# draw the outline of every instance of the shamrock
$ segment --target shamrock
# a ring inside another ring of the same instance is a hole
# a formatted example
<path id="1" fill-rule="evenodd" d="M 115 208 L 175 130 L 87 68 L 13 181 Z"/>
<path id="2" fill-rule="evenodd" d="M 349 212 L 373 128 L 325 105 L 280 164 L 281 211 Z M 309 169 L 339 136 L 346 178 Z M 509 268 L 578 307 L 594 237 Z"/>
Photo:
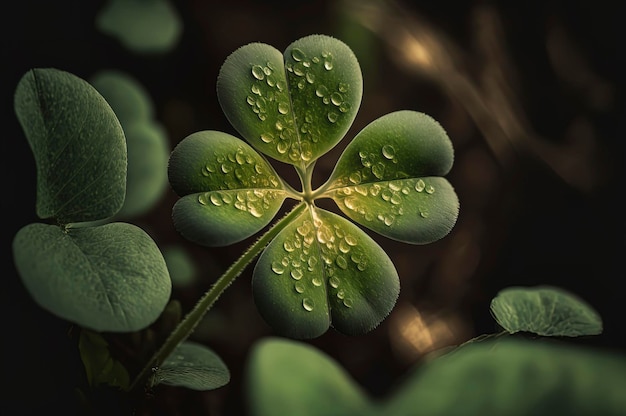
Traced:
<path id="1" fill-rule="evenodd" d="M 314 338 L 324 333 L 330 326 L 345 334 L 363 334 L 378 326 L 395 305 L 400 287 L 398 274 L 389 256 L 359 225 L 388 238 L 412 244 L 426 244 L 441 239 L 450 232 L 458 217 L 459 203 L 453 187 L 444 177 L 453 165 L 453 147 L 443 127 L 428 115 L 416 111 L 402 110 L 385 115 L 363 128 L 341 154 L 328 180 L 316 189 L 312 188 L 311 180 L 315 162 L 343 138 L 355 119 L 362 97 L 362 75 L 355 55 L 346 44 L 331 36 L 311 35 L 291 43 L 283 53 L 268 44 L 252 43 L 241 47 L 227 57 L 218 75 L 217 90 L 219 102 L 227 118 L 244 140 L 221 131 L 202 131 L 191 134 L 176 145 L 170 156 L 168 174 L 172 188 L 179 197 L 173 208 L 172 217 L 176 229 L 187 239 L 205 246 L 223 246 L 241 241 L 260 231 L 272 221 L 288 198 L 298 201 L 292 211 L 274 226 L 276 233 L 263 250 L 254 268 L 252 286 L 255 302 L 262 317 L 281 334 L 294 338 Z M 293 166 L 302 183 L 298 191 L 281 178 L 266 157 Z M 316 207 L 316 201 L 323 198 L 333 199 L 343 215 Z"/>

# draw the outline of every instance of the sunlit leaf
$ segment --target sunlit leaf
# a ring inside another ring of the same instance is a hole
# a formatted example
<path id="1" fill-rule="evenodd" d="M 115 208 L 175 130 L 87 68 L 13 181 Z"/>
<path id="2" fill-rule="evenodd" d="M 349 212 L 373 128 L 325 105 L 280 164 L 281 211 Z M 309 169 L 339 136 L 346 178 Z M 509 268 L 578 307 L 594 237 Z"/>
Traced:
<path id="1" fill-rule="evenodd" d="M 248 409 L 252 416 L 288 415 L 309 416 L 334 416 L 365 415 L 371 405 L 364 391 L 353 380 L 350 375 L 333 359 L 310 345 L 286 339 L 266 338 L 256 343 L 253 347 L 246 366 L 246 393 Z"/>
<path id="2" fill-rule="evenodd" d="M 130 383 L 130 377 L 128 372 L 124 366 L 111 355 L 107 342 L 100 334 L 86 330 L 82 330 L 80 334 L 79 345 L 79 349 L 82 361 L 85 368 L 86 376 L 88 381 L 91 386 L 96 386 L 104 384 L 125 389 L 129 387 Z"/>
<path id="3" fill-rule="evenodd" d="M 269 324 L 282 335 L 298 338 L 313 338 L 325 332 L 330 325 L 340 332 L 352 335 L 365 333 L 376 327 L 389 313 L 395 304 L 399 291 L 399 279 L 393 263 L 379 245 L 359 228 L 345 219 L 333 213 L 315 208 L 310 208 L 282 230 L 263 252 L 256 265 L 253 276 L 253 294 L 260 313 Z"/>
<path id="4" fill-rule="evenodd" d="M 273 167 L 251 147 L 241 140 L 224 133 L 213 131 L 202 131 L 190 135 L 176 146 L 170 157 L 168 172 L 170 183 L 176 193 L 182 196 L 175 204 L 173 210 L 173 219 L 176 229 L 188 239 L 202 245 L 211 246 L 227 245 L 244 239 L 259 231 L 272 220 L 280 208 L 286 196 L 282 183 Z"/>
<path id="5" fill-rule="evenodd" d="M 185 341 L 179 345 L 156 372 L 153 379 L 154 385 L 161 384 L 183 387 L 194 390 L 202 391 L 215 389 L 223 386 L 229 383 L 230 379 L 230 372 L 222 360 L 217 354 L 207 347 L 201 344 L 190 341 Z"/>
<path id="6" fill-rule="evenodd" d="M 544 336 L 567 336 L 571 337 L 601 334 L 603 328 L 602 319 L 596 310 L 579 297 L 560 288 L 544 286 L 536 287 L 511 287 L 501 290 L 491 302 L 491 312 L 500 326 L 510 333 L 515 333 L 521 331 L 529 332 Z"/>
<path id="7" fill-rule="evenodd" d="M 160 315 L 168 301 L 171 291 L 171 283 L 165 262 L 156 244 L 144 231 L 134 225 L 122 223 L 112 223 L 97 227 L 73 228 L 65 230 L 57 226 L 41 224 L 30 224 L 19 230 L 13 241 L 13 250 L 15 265 L 27 290 L 41 307 L 62 318 L 86 328 L 101 332 L 107 331 L 126 332 L 142 329 L 153 323 Z"/>
<path id="8" fill-rule="evenodd" d="M 388 399 L 380 414 L 387 416 L 476 416 L 491 415 L 532 416 L 539 415 L 614 416 L 623 415 L 626 408 L 626 356 L 564 344 L 515 339 L 473 343 L 433 360 L 416 369 Z"/>
<path id="9" fill-rule="evenodd" d="M 398 111 L 381 117 L 364 128 L 344 150 L 328 182 L 326 194 L 332 197 L 344 213 L 353 220 L 387 237 L 408 243 L 423 244 L 434 242 L 448 234 L 456 222 L 459 209 L 458 197 L 449 182 L 441 176 L 448 173 L 453 163 L 453 150 L 450 140 L 440 124 L 427 115 L 412 111 Z"/>
<path id="10" fill-rule="evenodd" d="M 35 158 L 37 169 L 37 214 L 41 219 L 54 218 L 61 224 L 100 220 L 112 216 L 118 212 L 124 202 L 127 158 L 125 137 L 121 126 L 110 106 L 94 87 L 72 74 L 55 69 L 32 69 L 24 75 L 18 84 L 15 94 L 15 111 Z"/>
<path id="11" fill-rule="evenodd" d="M 362 78 L 359 65 L 352 51 L 342 42 L 329 36 L 312 35 L 297 40 L 287 47 L 284 54 L 268 44 L 252 43 L 239 48 L 228 57 L 221 68 L 217 84 L 218 97 L 223 110 L 230 122 L 247 141 L 261 152 L 277 160 L 299 166 L 308 165 L 337 144 L 349 129 L 359 108 L 362 94 Z"/>
<path id="12" fill-rule="evenodd" d="M 130 50 L 143 53 L 156 53 L 169 51 L 176 45 L 182 33 L 182 23 L 177 11 L 168 0 L 109 0 L 96 17 L 96 25 L 102 32 L 118 39 L 124 46 Z"/>

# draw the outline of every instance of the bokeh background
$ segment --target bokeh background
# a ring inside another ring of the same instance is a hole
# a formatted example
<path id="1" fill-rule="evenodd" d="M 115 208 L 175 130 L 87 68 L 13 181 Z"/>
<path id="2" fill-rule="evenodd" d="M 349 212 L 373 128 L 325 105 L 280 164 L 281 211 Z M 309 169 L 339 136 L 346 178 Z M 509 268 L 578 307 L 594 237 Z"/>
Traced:
<path id="1" fill-rule="evenodd" d="M 612 2 L 408 1 L 339 0 L 291 2 L 235 0 L 225 2 L 182 0 L 170 3 L 180 23 L 180 33 L 168 48 L 139 51 L 96 24 L 108 1 L 9 1 L 2 6 L 1 112 L 3 130 L 2 257 L 3 262 L 2 313 L 3 384 L 0 408 L 12 415 L 72 409 L 73 390 L 82 370 L 72 326 L 37 307 L 25 290 L 12 263 L 11 239 L 23 225 L 39 221 L 35 214 L 35 162 L 13 111 L 13 92 L 21 76 L 32 67 L 56 67 L 86 79 L 103 69 L 121 70 L 139 81 L 153 100 L 156 119 L 164 126 L 170 149 L 190 133 L 208 129 L 237 134 L 221 112 L 215 93 L 216 76 L 224 59 L 238 47 L 251 42 L 265 42 L 281 50 L 300 37 L 316 33 L 338 37 L 353 49 L 363 69 L 364 93 L 360 111 L 345 141 L 317 163 L 315 181 L 322 182 L 330 173 L 342 148 L 364 125 L 389 112 L 406 109 L 424 112 L 438 120 L 449 134 L 455 149 L 455 164 L 448 177 L 460 197 L 461 209 L 457 225 L 445 239 L 422 247 L 402 244 L 372 235 L 390 255 L 401 277 L 401 294 L 395 309 L 377 329 L 363 336 L 348 337 L 332 331 L 308 342 L 332 356 L 372 397 L 384 397 L 430 352 L 499 330 L 489 311 L 489 302 L 503 287 L 550 284 L 575 292 L 598 310 L 604 321 L 603 335 L 575 341 L 609 351 L 625 351 L 623 264 L 626 231 L 623 209 L 626 114 L 624 103 L 624 23 Z M 251 266 L 219 300 L 193 337 L 218 352 L 232 372 L 231 384 L 205 393 L 163 386 L 137 413 L 149 415 L 245 415 L 243 380 L 247 353 L 257 340 L 275 334 L 257 313 L 250 291 Z M 175 285 L 173 294 L 186 312 L 253 239 L 224 248 L 203 248 L 185 241 L 172 227 L 171 208 L 177 198 L 168 188 L 155 206 L 132 221 L 146 230 L 161 247 L 182 247 L 194 262 L 198 278 L 187 285 Z"/>

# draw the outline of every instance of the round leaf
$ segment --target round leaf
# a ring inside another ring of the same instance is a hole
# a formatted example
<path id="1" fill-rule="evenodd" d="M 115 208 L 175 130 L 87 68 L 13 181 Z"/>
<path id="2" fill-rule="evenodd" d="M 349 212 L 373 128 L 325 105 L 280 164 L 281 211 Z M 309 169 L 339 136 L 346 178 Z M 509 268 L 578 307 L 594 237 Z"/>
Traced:
<path id="1" fill-rule="evenodd" d="M 283 162 L 299 166 L 306 166 L 335 146 L 343 137 L 350 127 L 359 108 L 362 94 L 362 77 L 357 59 L 347 45 L 335 38 L 321 35 L 312 35 L 300 39 L 290 44 L 283 54 L 272 46 L 260 43 L 252 43 L 239 48 L 226 59 L 219 73 L 217 87 L 218 97 L 224 113 L 235 128 L 250 144 L 266 155 Z"/>
<path id="2" fill-rule="evenodd" d="M 177 11 L 168 0 L 109 0 L 98 15 L 96 20 L 96 24 L 99 30 L 120 40 L 123 45 L 132 51 L 151 53 L 167 51 L 174 47 L 182 33 L 182 23 Z"/>
<path id="3" fill-rule="evenodd" d="M 176 193 L 182 196 L 175 204 L 173 210 L 173 219 L 176 229 L 189 240 L 207 246 L 219 246 L 231 244 L 242 240 L 259 231 L 273 219 L 287 195 L 277 174 L 271 165 L 251 147 L 241 140 L 225 133 L 214 131 L 201 131 L 188 136 L 177 145 L 170 156 L 168 172 L 170 183 Z"/>
<path id="4" fill-rule="evenodd" d="M 345 370 L 330 357 L 307 344 L 285 339 L 269 338 L 260 341 L 254 345 L 246 366 L 246 394 L 248 398 L 249 411 L 252 416 L 279 415 L 319 416 L 364 415 L 371 406 L 366 395 Z"/>
<path id="5" fill-rule="evenodd" d="M 87 82 L 69 73 L 54 69 L 33 69 L 24 75 L 18 84 L 15 94 L 15 108 L 18 119 L 24 131 L 34 155 L 37 167 L 37 213 L 40 218 L 54 218 L 62 224 L 100 220 L 114 215 L 122 206 L 125 194 L 127 154 L 124 132 L 112 109 L 102 96 Z"/>
<path id="6" fill-rule="evenodd" d="M 386 400 L 386 404 L 380 414 L 387 416 L 457 416 L 491 415 L 530 416 L 540 415 L 613 416 L 623 415 L 626 408 L 626 356 L 568 345 L 516 339 L 505 339 L 497 341 L 472 343 L 431 361 L 413 372 L 399 390 Z"/>
<path id="7" fill-rule="evenodd" d="M 183 387 L 194 390 L 202 391 L 211 390 L 224 386 L 230 381 L 230 372 L 220 357 L 210 349 L 203 345 L 190 341 L 185 341 L 178 346 L 155 373 L 153 380 L 154 385 L 161 384 Z"/>
<path id="8" fill-rule="evenodd" d="M 95 74 L 89 81 L 107 101 L 114 111 L 123 127 L 138 121 L 147 121 L 152 120 L 154 111 L 152 102 L 148 93 L 142 85 L 132 77 L 125 73 L 117 70 L 102 70 Z"/>
<path id="9" fill-rule="evenodd" d="M 331 325 L 340 332 L 350 335 L 363 334 L 375 328 L 389 313 L 395 304 L 399 293 L 399 279 L 393 263 L 379 245 L 358 227 L 341 217 L 330 212 L 311 207 L 293 222 L 284 228 L 262 253 L 254 269 L 252 284 L 254 299 L 263 318 L 281 334 L 294 338 L 314 338 L 325 332 Z"/>
<path id="10" fill-rule="evenodd" d="M 544 286 L 530 288 L 520 287 L 512 287 L 502 290 L 491 302 L 491 312 L 500 326 L 510 333 L 515 333 L 520 331 L 529 332 L 544 336 L 566 336 L 571 337 L 601 334 L 603 327 L 601 318 L 597 311 L 577 296 L 562 289 Z"/>
<path id="11" fill-rule="evenodd" d="M 13 252 L 16 267 L 26 288 L 41 307 L 62 318 L 95 331 L 131 332 L 147 327 L 157 319 L 166 305 L 171 292 L 171 283 L 165 262 L 156 244 L 144 231 L 134 225 L 123 223 L 112 223 L 96 227 L 75 228 L 64 230 L 56 226 L 41 224 L 31 224 L 19 230 L 13 240 Z"/>
<path id="12" fill-rule="evenodd" d="M 424 244 L 436 241 L 448 234 L 456 222 L 459 210 L 458 197 L 449 182 L 441 176 L 448 173 L 453 163 L 453 148 L 448 136 L 439 123 L 425 114 L 407 110 L 388 114 L 376 120 L 364 128 L 345 149 L 325 187 L 327 195 L 333 198 L 343 212 L 356 222 L 387 237 L 407 243 Z"/>

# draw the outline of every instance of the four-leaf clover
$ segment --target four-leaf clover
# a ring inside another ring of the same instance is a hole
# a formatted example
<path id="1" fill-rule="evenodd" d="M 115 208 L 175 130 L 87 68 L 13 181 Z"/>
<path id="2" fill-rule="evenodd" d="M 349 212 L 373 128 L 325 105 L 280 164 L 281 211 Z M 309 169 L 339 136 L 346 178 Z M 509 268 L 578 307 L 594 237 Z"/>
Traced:
<path id="1" fill-rule="evenodd" d="M 331 326 L 344 334 L 362 334 L 375 328 L 391 311 L 399 294 L 399 276 L 390 258 L 366 232 L 343 216 L 317 207 L 315 200 L 331 197 L 344 215 L 363 227 L 392 239 L 413 244 L 427 244 L 448 235 L 458 216 L 459 202 L 452 186 L 444 177 L 453 164 L 453 147 L 444 129 L 430 116 L 414 111 L 400 111 L 385 115 L 365 127 L 343 151 L 329 179 L 317 189 L 312 189 L 311 178 L 315 162 L 342 139 L 355 119 L 362 97 L 362 77 L 357 59 L 348 46 L 333 37 L 312 35 L 296 40 L 282 53 L 270 45 L 255 42 L 239 48 L 227 58 L 220 71 L 217 84 L 219 102 L 227 118 L 245 141 L 224 132 L 203 131 L 192 134 L 181 141 L 170 155 L 168 174 L 172 188 L 180 197 L 172 209 L 175 228 L 187 239 L 206 246 L 222 246 L 241 241 L 260 231 L 272 221 L 288 197 L 299 201 L 289 217 L 278 223 L 281 229 L 263 251 L 254 269 L 252 285 L 255 300 L 261 316 L 281 334 L 295 338 L 313 338 L 325 332 Z M 301 191 L 282 180 L 265 156 L 293 166 L 301 181 Z"/>

